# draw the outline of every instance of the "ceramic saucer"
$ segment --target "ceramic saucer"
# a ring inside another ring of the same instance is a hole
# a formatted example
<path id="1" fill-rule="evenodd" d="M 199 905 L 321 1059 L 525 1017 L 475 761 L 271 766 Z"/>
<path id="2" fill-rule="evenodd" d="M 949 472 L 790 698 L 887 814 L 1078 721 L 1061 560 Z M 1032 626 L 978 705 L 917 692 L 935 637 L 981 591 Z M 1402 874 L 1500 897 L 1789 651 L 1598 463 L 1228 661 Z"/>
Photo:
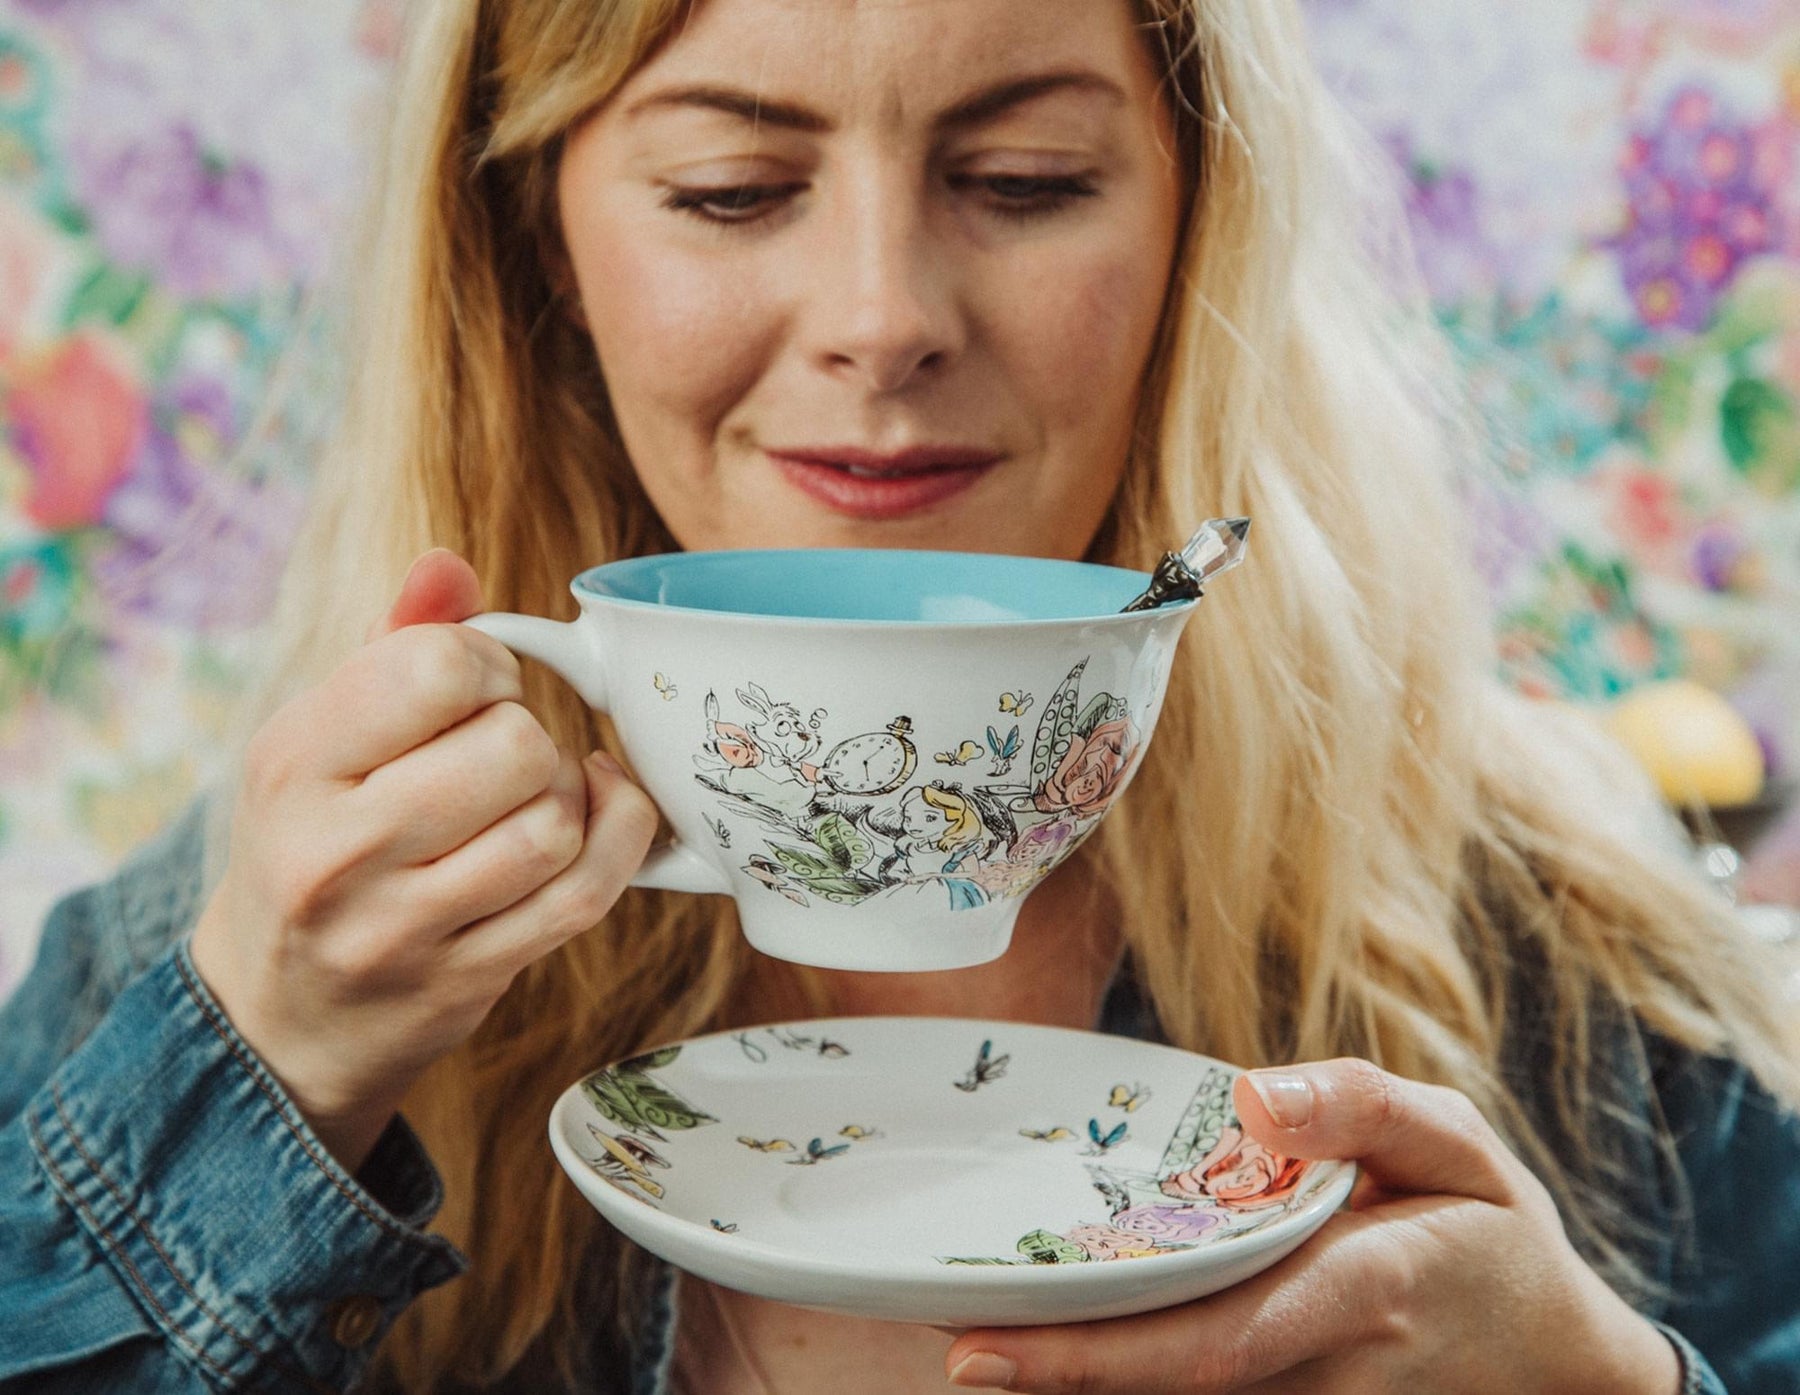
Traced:
<path id="1" fill-rule="evenodd" d="M 558 1159 L 590 1202 L 623 1233 L 676 1266 L 731 1288 L 801 1306 L 877 1318 L 957 1327 L 1065 1322 L 1118 1316 L 1181 1303 L 1241 1281 L 1279 1260 L 1310 1236 L 1348 1196 L 1355 1172 L 1348 1162 L 1302 1162 L 1272 1154 L 1242 1135 L 1230 1098 L 1237 1068 L 1181 1050 L 1108 1035 L 1011 1023 L 887 1017 L 808 1021 L 697 1038 L 600 1069 L 566 1090 L 551 1113 L 550 1138 Z"/>

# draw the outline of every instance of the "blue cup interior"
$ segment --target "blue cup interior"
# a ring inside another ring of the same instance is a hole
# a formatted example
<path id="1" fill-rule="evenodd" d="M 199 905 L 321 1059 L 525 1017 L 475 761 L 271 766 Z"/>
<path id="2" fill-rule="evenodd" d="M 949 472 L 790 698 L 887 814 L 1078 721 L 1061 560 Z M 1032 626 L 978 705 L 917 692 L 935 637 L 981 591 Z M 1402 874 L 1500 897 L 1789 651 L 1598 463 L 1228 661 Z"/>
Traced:
<path id="1" fill-rule="evenodd" d="M 1145 590 L 1148 573 L 1078 562 L 977 553 L 844 549 L 802 549 L 677 553 L 629 559 L 594 568 L 575 578 L 575 591 L 628 604 L 804 620 L 943 625 L 1064 621 L 1113 615 Z"/>

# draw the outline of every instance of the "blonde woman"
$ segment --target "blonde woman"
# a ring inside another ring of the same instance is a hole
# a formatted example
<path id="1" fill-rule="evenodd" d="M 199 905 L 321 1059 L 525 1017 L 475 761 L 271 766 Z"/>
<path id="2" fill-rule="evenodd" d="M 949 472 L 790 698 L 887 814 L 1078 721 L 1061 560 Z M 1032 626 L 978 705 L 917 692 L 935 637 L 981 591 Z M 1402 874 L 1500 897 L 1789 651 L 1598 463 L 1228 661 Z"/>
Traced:
<path id="1" fill-rule="evenodd" d="M 1401 254 L 1377 165 L 1319 89 L 1292 3 L 1255 0 L 439 0 L 416 7 L 365 267 L 351 396 L 286 593 L 279 674 L 255 712 L 234 792 L 51 917 L 36 969 L 1 1023 L 0 1386 L 24 1390 L 927 1391 L 1393 1391 L 1774 1392 L 1800 1384 L 1800 1078 L 1770 976 L 1621 770 L 1570 722 L 1499 692 L 1445 477 L 1474 450 Z M 1096 840 L 1033 892 L 1009 954 L 985 968 L 922 977 L 808 972 L 752 955 L 723 900 L 621 890 L 653 837 L 654 813 L 577 700 L 456 621 L 486 607 L 561 612 L 578 567 L 670 547 L 922 545 L 1147 564 L 1199 517 L 1254 515 L 1257 554 L 1189 631 L 1154 744 Z M 1365 1174 L 1355 1207 L 1266 1274 L 1198 1303 L 1116 1322 L 952 1334 L 794 1311 L 678 1278 L 611 1232 L 560 1176 L 542 1137 L 552 1098 L 586 1067 L 691 1033 L 820 1012 L 968 1014 L 1151 1034 L 1258 1068 L 1235 1098 L 1251 1141 L 1279 1157 L 1354 1156 Z"/>

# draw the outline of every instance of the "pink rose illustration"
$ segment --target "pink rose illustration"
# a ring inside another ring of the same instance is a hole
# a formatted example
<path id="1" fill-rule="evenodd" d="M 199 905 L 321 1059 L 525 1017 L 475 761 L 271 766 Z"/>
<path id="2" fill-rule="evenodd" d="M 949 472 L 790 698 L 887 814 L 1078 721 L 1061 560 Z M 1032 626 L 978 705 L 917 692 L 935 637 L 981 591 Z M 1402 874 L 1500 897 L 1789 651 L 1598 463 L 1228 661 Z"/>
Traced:
<path id="1" fill-rule="evenodd" d="M 1237 1126 L 1226 1126 L 1213 1150 L 1190 1168 L 1162 1180 L 1159 1188 L 1163 1194 L 1180 1200 L 1199 1201 L 1209 1198 L 1239 1210 L 1255 1209 L 1285 1201 L 1295 1190 L 1307 1166 L 1305 1161 L 1274 1153 L 1247 1135 Z"/>
<path id="2" fill-rule="evenodd" d="M 114 350 L 93 334 L 80 331 L 39 362 L 20 369 L 1 405 L 11 424 L 14 443 L 33 479 L 23 509 L 32 522 L 49 531 L 90 526 L 99 520 L 114 489 L 126 478 L 141 448 L 148 422 L 144 399 Z"/>
<path id="3" fill-rule="evenodd" d="M 1137 754 L 1138 735 L 1130 719 L 1122 717 L 1096 725 L 1085 738 L 1077 734 L 1055 770 L 1033 797 L 1036 808 L 1045 813 L 1068 810 L 1080 818 L 1103 813 L 1120 790 Z"/>

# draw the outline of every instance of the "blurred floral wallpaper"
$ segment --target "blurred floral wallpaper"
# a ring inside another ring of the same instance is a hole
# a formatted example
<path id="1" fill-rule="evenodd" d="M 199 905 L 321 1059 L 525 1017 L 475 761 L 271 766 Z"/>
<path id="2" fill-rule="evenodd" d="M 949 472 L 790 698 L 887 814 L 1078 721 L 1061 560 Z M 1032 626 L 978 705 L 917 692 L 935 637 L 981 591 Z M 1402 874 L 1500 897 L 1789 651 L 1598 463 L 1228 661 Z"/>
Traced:
<path id="1" fill-rule="evenodd" d="M 0 995 L 22 974 L 50 900 L 100 873 L 182 807 L 218 765 L 219 739 L 306 488 L 308 448 L 330 415 L 329 387 L 285 393 L 283 415 L 268 411 L 269 388 L 321 356 L 287 352 L 313 333 L 309 293 L 327 277 L 393 56 L 402 0 L 0 0 Z M 1800 7 L 1782 0 L 1305 0 L 1320 65 L 1404 174 L 1423 273 L 1491 425 L 1500 469 L 1468 485 L 1509 680 L 1528 692 L 1600 701 L 1655 678 L 1688 674 L 1728 694 L 1754 726 L 1777 772 L 1800 767 Z"/>

